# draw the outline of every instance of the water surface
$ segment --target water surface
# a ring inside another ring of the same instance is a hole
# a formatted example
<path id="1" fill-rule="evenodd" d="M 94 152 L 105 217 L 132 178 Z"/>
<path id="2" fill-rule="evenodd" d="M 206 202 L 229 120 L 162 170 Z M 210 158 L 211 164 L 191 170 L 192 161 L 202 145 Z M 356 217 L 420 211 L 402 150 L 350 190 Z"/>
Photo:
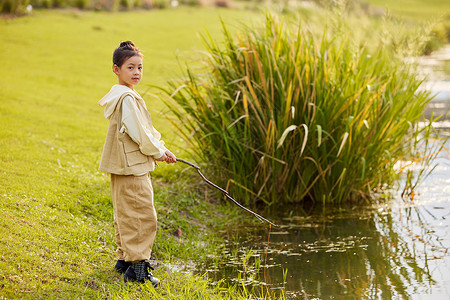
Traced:
<path id="1" fill-rule="evenodd" d="M 271 291 L 284 289 L 289 299 L 305 298 L 334 299 L 344 297 L 350 299 L 450 299 L 450 161 L 447 153 L 443 153 L 436 161 L 439 165 L 420 187 L 414 199 L 402 199 L 400 192 L 394 193 L 394 198 L 371 206 L 329 210 L 322 212 L 314 212 L 307 216 L 295 216 L 295 210 L 285 212 L 289 215 L 275 221 L 283 226 L 278 228 L 272 227 L 269 236 L 269 228 L 264 225 L 252 228 L 243 228 L 237 232 L 238 238 L 229 237 L 222 265 L 207 265 L 202 268 L 202 272 L 208 272 L 209 277 L 214 280 L 226 278 L 225 281 L 250 287 L 265 286 Z"/>

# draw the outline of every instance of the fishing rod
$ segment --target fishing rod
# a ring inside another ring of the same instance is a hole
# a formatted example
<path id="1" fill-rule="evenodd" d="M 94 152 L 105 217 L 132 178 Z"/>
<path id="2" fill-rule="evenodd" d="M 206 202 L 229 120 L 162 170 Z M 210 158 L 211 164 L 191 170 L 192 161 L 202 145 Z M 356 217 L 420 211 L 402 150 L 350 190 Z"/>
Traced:
<path id="1" fill-rule="evenodd" d="M 260 220 L 260 221 L 269 223 L 270 225 L 277 226 L 279 225 L 277 225 L 268 220 L 256 213 L 245 207 L 239 203 L 229 195 L 228 191 L 218 186 L 210 181 L 201 173 L 200 169 L 201 168 L 196 165 L 185 160 L 178 158 L 176 160 L 183 163 L 188 165 L 196 169 L 197 172 L 202 178 L 206 183 L 222 192 L 226 197 L 228 199 L 238 206 L 242 209 L 250 213 Z"/>

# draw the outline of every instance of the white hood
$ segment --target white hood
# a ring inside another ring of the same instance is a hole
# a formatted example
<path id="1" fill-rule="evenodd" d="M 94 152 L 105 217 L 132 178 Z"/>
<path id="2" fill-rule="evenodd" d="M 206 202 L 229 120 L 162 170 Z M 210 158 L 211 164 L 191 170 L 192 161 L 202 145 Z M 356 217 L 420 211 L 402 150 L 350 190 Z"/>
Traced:
<path id="1" fill-rule="evenodd" d="M 111 90 L 97 103 L 101 106 L 104 107 L 104 114 L 105 118 L 110 118 L 110 117 L 113 113 L 116 107 L 116 105 L 121 96 L 125 93 L 129 93 L 133 94 L 136 98 L 142 100 L 141 96 L 138 93 L 124 85 L 117 84 L 111 87 Z"/>

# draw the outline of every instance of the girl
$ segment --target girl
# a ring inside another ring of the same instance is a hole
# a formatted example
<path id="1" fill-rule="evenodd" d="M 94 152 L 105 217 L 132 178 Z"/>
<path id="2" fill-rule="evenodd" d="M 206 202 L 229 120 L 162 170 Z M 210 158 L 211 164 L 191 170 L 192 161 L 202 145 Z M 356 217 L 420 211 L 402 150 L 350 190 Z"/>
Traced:
<path id="1" fill-rule="evenodd" d="M 118 83 L 99 101 L 99 105 L 103 107 L 105 118 L 109 119 L 109 126 L 101 159 L 99 170 L 111 174 L 111 186 L 114 215 L 115 236 L 117 245 L 118 260 L 115 267 L 118 272 L 122 273 L 125 281 L 151 282 L 155 287 L 160 283 L 149 270 L 150 264 L 146 261 L 150 258 L 157 227 L 157 219 L 153 201 L 153 190 L 149 173 L 155 169 L 157 161 L 164 161 L 168 163 L 176 163 L 176 157 L 165 147 L 160 134 L 153 126 L 144 101 L 134 88 L 142 79 L 143 61 L 141 52 L 131 41 L 121 42 L 119 47 L 113 52 L 113 72 L 117 75 Z"/>

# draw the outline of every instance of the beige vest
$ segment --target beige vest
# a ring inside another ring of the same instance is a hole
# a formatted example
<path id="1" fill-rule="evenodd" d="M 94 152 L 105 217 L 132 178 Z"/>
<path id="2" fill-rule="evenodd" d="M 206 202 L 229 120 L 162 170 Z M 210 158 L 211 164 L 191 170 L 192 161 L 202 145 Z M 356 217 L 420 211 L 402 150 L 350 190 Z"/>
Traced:
<path id="1" fill-rule="evenodd" d="M 154 170 L 156 166 L 155 162 L 153 158 L 142 153 L 139 148 L 139 145 L 132 140 L 127 133 L 122 133 L 119 131 L 121 126 L 120 122 L 122 113 L 122 101 L 128 94 L 134 98 L 133 94 L 129 93 L 124 93 L 117 102 L 116 107 L 110 118 L 109 125 L 100 163 L 99 170 L 105 172 L 120 175 L 127 175 L 142 174 Z M 151 120 L 148 111 L 144 108 L 139 107 L 145 120 L 151 125 Z"/>

